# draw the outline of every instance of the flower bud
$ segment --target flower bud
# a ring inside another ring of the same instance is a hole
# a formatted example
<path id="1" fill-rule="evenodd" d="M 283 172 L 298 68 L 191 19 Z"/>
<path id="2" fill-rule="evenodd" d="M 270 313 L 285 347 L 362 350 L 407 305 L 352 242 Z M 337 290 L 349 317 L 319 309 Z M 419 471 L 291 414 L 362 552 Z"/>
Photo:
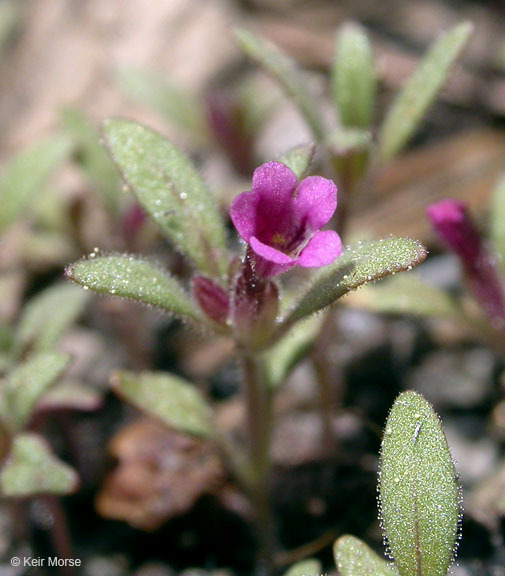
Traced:
<path id="1" fill-rule="evenodd" d="M 273 281 L 258 276 L 254 269 L 253 257 L 249 248 L 238 274 L 233 282 L 231 310 L 231 315 L 235 329 L 240 339 L 245 343 L 254 347 L 267 340 L 275 326 L 279 308 L 279 294 L 277 286 Z"/>
<path id="2" fill-rule="evenodd" d="M 218 284 L 212 280 L 202 275 L 193 276 L 192 283 L 193 294 L 200 307 L 209 318 L 215 322 L 221 324 L 225 324 L 228 318 L 229 312 L 229 300 L 227 292 Z"/>

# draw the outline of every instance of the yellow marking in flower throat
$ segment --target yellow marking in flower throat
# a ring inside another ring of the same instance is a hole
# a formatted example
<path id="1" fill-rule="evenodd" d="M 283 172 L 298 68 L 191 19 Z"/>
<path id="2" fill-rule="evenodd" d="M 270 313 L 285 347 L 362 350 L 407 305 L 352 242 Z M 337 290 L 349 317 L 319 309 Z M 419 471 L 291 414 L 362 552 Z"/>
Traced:
<path id="1" fill-rule="evenodd" d="M 284 246 L 286 243 L 286 237 L 279 233 L 277 233 L 273 235 L 271 240 L 272 244 L 276 245 L 277 246 Z"/>

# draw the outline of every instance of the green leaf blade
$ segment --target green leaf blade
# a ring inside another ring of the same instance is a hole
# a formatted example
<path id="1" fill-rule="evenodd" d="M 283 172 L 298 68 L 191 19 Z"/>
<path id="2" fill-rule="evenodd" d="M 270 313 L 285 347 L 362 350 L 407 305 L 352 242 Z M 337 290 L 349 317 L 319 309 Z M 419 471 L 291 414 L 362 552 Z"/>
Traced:
<path id="1" fill-rule="evenodd" d="M 139 374 L 128 372 L 117 372 L 112 379 L 113 387 L 118 395 L 144 412 L 155 417 L 170 427 L 193 435 L 205 437 L 210 436 L 212 432 L 211 421 L 211 410 L 201 394 L 194 385 L 174 375 L 165 373 L 147 372 Z"/>
<path id="2" fill-rule="evenodd" d="M 121 185 L 119 175 L 115 166 L 102 143 L 98 132 L 82 112 L 74 108 L 65 108 L 62 113 L 63 127 L 75 143 L 81 166 L 91 181 L 98 189 L 107 208 L 113 213 L 117 213 L 120 203 Z"/>
<path id="3" fill-rule="evenodd" d="M 321 576 L 323 572 L 321 563 L 315 559 L 308 559 L 297 563 L 291 567 L 288 571 L 284 573 L 284 576 Z"/>
<path id="4" fill-rule="evenodd" d="M 52 452 L 48 444 L 37 434 L 18 434 L 14 439 L 11 451 L 0 473 L 0 492 L 7 497 L 28 497 L 45 494 L 53 494 L 62 495 L 74 492 L 78 486 L 78 477 L 75 471 L 56 457 Z"/>
<path id="5" fill-rule="evenodd" d="M 343 535 L 335 542 L 333 550 L 336 565 L 341 576 L 393 576 L 398 573 L 382 558 L 377 555 L 372 549 L 359 539 L 350 535 Z"/>
<path id="6" fill-rule="evenodd" d="M 26 150 L 10 162 L 4 172 L 0 184 L 0 235 L 29 207 L 32 201 L 44 186 L 46 181 L 52 173 L 69 155 L 72 147 L 70 139 L 62 135 L 54 135 Z"/>
<path id="7" fill-rule="evenodd" d="M 47 352 L 31 356 L 8 374 L 4 388 L 4 396 L 5 400 L 3 416 L 13 430 L 20 430 L 28 423 L 37 403 L 44 393 L 53 385 L 66 369 L 70 361 L 70 357 L 66 354 Z"/>
<path id="8" fill-rule="evenodd" d="M 199 320 L 199 314 L 190 297 L 176 279 L 145 260 L 128 255 L 96 256 L 81 260 L 67 267 L 65 273 L 67 278 L 94 292 L 131 299 L 147 305 L 159 308 L 171 314 L 192 320 Z"/>
<path id="9" fill-rule="evenodd" d="M 376 83 L 372 49 L 367 35 L 361 26 L 354 24 L 347 24 L 342 27 L 337 36 L 336 48 L 331 77 L 333 99 L 338 110 L 342 126 L 366 129 L 372 124 L 375 101 Z"/>
<path id="10" fill-rule="evenodd" d="M 335 263 L 322 269 L 315 276 L 312 282 L 288 315 L 283 324 L 284 328 L 288 327 L 305 317 L 312 315 L 324 309 L 349 292 L 372 281 L 377 280 L 401 271 L 409 270 L 424 260 L 427 254 L 426 249 L 417 241 L 406 238 L 389 237 L 377 241 L 367 242 L 361 242 L 347 250 Z"/>
<path id="11" fill-rule="evenodd" d="M 294 172 L 298 179 L 300 181 L 308 175 L 315 152 L 315 145 L 312 143 L 304 145 L 298 146 L 286 152 L 286 153 L 279 157 L 279 162 L 283 163 L 289 167 Z"/>
<path id="12" fill-rule="evenodd" d="M 30 300 L 24 309 L 16 331 L 16 341 L 15 346 L 18 352 L 25 350 L 29 347 L 36 352 L 47 351 L 53 347 L 67 328 L 77 319 L 84 309 L 89 298 L 87 293 L 77 287 L 69 284 L 58 284 L 48 288 Z"/>
<path id="13" fill-rule="evenodd" d="M 434 286 L 424 283 L 414 273 L 393 278 L 379 285 L 364 289 L 356 298 L 358 304 L 374 312 L 389 314 L 407 314 L 417 316 L 443 318 L 458 321 L 462 320 L 462 311 L 453 297 L 446 292 Z"/>
<path id="14" fill-rule="evenodd" d="M 314 99 L 307 90 L 306 83 L 294 61 L 274 44 L 257 36 L 248 30 L 237 27 L 234 31 L 235 40 L 243 52 L 278 82 L 287 96 L 293 100 L 311 129 L 316 140 L 321 142 L 324 138 L 324 124 Z"/>
<path id="15" fill-rule="evenodd" d="M 145 127 L 129 121 L 117 119 L 112 119 L 105 122 L 104 131 L 107 145 L 123 176 L 135 194 L 139 202 L 177 247 L 193 261 L 200 270 L 212 276 L 225 275 L 227 270 L 226 247 L 226 236 L 223 223 L 215 203 L 207 187 L 188 158 L 161 135 Z"/>
<path id="16" fill-rule="evenodd" d="M 381 466 L 379 491 L 384 532 L 400 576 L 446 576 L 455 554 L 460 517 L 460 493 L 454 465 L 448 445 L 438 417 L 429 403 L 418 393 L 410 391 L 401 394 L 395 402 L 387 419 L 381 453 Z"/>
<path id="17" fill-rule="evenodd" d="M 388 159 L 398 154 L 405 145 L 417 127 L 444 84 L 451 68 L 461 54 L 472 33 L 473 27 L 471 23 L 461 23 L 452 28 L 435 41 L 394 102 L 385 119 L 379 137 L 379 149 L 383 158 Z"/>

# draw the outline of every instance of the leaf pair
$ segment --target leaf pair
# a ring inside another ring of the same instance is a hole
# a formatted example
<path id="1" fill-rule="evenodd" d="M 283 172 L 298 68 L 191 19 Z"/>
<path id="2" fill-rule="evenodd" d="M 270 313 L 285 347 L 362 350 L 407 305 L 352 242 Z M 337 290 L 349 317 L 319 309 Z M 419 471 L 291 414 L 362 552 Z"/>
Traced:
<path id="1" fill-rule="evenodd" d="M 389 110 L 379 134 L 378 149 L 382 159 L 389 159 L 396 155 L 404 148 L 447 79 L 450 69 L 459 57 L 471 34 L 472 24 L 463 23 L 453 27 L 435 41 Z M 331 86 L 334 103 L 344 130 L 351 128 L 366 134 L 372 123 L 375 105 L 376 82 L 372 49 L 366 33 L 359 25 L 349 24 L 342 28 L 338 35 L 331 73 Z M 238 29 L 235 33 L 238 44 L 245 53 L 278 81 L 286 94 L 297 106 L 310 127 L 317 141 L 324 142 L 327 137 L 315 97 L 308 91 L 306 82 L 292 60 L 278 47 L 246 30 Z"/>

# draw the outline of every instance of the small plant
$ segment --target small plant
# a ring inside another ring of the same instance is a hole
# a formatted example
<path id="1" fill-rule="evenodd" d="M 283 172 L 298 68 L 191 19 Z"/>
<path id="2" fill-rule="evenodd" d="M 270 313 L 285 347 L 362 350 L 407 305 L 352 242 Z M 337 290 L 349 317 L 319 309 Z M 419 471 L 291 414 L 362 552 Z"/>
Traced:
<path id="1" fill-rule="evenodd" d="M 224 225 L 206 186 L 187 157 L 161 136 L 147 128 L 125 120 L 109 120 L 104 128 L 106 142 L 125 179 L 145 211 L 154 219 L 176 247 L 192 262 L 195 272 L 191 281 L 192 295 L 178 279 L 146 260 L 130 255 L 110 255 L 93 252 L 88 258 L 68 266 L 66 276 L 92 291 L 133 299 L 179 317 L 191 325 L 207 333 L 225 334 L 235 341 L 236 354 L 242 368 L 243 392 L 247 415 L 247 445 L 246 449 L 214 428 L 211 406 L 192 384 L 170 374 L 120 372 L 114 378 L 114 388 L 122 397 L 176 429 L 213 439 L 227 456 L 229 467 L 251 499 L 257 516 L 262 565 L 271 566 L 274 529 L 270 511 L 268 490 L 273 397 L 306 347 L 311 330 L 300 322 L 327 308 L 347 293 L 369 282 L 412 267 L 424 259 L 426 252 L 418 242 L 403 238 L 388 238 L 373 242 L 359 243 L 343 252 L 338 235 L 332 231 L 319 231 L 333 215 L 337 202 L 335 184 L 319 176 L 302 179 L 308 171 L 311 155 L 302 150 L 289 153 L 278 162 L 267 163 L 255 170 L 251 191 L 236 197 L 231 209 L 231 218 L 246 244 L 245 256 L 239 261 L 229 253 Z M 286 310 L 282 310 L 282 287 L 276 277 L 296 265 L 317 268 L 303 285 L 300 294 Z"/>

